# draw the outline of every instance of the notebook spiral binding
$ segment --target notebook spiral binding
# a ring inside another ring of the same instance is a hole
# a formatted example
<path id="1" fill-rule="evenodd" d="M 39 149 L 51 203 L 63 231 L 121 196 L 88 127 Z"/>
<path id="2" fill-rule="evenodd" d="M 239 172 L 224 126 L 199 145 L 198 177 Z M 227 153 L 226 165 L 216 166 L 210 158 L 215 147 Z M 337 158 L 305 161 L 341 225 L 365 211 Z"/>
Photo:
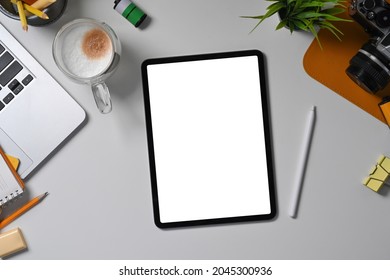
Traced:
<path id="1" fill-rule="evenodd" d="M 0 199 L 0 207 L 5 208 L 7 204 L 9 204 L 12 200 L 12 202 L 16 200 L 20 197 L 22 196 L 23 192 L 21 192 L 18 190 L 16 190 L 16 191 L 10 194 L 3 199 Z"/>

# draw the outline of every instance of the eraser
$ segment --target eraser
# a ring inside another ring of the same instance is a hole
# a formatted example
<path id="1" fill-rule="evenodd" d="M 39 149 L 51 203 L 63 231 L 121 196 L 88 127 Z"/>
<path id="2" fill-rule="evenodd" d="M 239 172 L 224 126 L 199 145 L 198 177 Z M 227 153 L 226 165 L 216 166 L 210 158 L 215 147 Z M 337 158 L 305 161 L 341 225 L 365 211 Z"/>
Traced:
<path id="1" fill-rule="evenodd" d="M 18 252 L 27 248 L 27 245 L 20 229 L 16 227 L 16 229 L 11 230 L 4 233 L 0 234 L 0 258 L 3 258 Z"/>

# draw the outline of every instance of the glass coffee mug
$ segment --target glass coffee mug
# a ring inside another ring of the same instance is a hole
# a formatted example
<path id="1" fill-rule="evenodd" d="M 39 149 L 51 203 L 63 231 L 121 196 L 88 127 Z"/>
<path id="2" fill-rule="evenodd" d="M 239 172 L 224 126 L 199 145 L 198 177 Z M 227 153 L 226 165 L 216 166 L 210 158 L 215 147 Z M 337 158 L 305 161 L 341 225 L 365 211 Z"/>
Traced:
<path id="1" fill-rule="evenodd" d="M 63 26 L 58 32 L 53 43 L 53 56 L 56 64 L 64 74 L 76 82 L 88 84 L 91 86 L 96 104 L 101 113 L 109 113 L 112 109 L 111 99 L 108 87 L 105 83 L 105 80 L 114 73 L 119 63 L 121 51 L 120 42 L 114 31 L 106 24 L 93 19 L 76 19 Z"/>

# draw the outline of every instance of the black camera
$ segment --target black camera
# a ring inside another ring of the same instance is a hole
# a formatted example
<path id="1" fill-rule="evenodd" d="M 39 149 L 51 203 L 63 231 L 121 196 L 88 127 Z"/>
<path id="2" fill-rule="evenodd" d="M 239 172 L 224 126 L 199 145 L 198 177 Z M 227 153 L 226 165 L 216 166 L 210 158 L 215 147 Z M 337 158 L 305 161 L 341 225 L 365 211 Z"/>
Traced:
<path id="1" fill-rule="evenodd" d="M 346 71 L 347 75 L 356 83 L 365 90 L 371 93 L 375 93 L 384 88 L 390 82 L 390 5 L 384 0 L 352 0 L 349 10 L 350 16 L 366 30 L 371 36 L 370 40 L 362 46 L 358 52 L 350 61 L 350 65 Z"/>

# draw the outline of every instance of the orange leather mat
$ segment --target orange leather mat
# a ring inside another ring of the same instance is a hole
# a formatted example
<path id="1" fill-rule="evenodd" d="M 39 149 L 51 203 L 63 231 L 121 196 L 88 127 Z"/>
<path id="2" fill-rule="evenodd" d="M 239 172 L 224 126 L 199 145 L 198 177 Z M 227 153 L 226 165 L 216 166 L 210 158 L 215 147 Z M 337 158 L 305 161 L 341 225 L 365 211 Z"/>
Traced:
<path id="1" fill-rule="evenodd" d="M 324 85 L 370 114 L 379 120 L 385 123 L 385 120 L 377 104 L 381 101 L 381 96 L 389 95 L 390 87 L 385 88 L 383 91 L 373 95 L 363 90 L 350 79 L 345 72 L 349 64 L 350 59 L 355 55 L 362 46 L 368 40 L 369 36 L 357 22 L 336 22 L 334 25 L 344 33 L 340 41 L 336 38 L 328 30 L 321 30 L 319 34 L 322 50 L 316 40 L 313 41 L 305 54 L 303 61 L 305 71 L 313 78 Z M 343 17 L 349 17 L 347 14 Z"/>

